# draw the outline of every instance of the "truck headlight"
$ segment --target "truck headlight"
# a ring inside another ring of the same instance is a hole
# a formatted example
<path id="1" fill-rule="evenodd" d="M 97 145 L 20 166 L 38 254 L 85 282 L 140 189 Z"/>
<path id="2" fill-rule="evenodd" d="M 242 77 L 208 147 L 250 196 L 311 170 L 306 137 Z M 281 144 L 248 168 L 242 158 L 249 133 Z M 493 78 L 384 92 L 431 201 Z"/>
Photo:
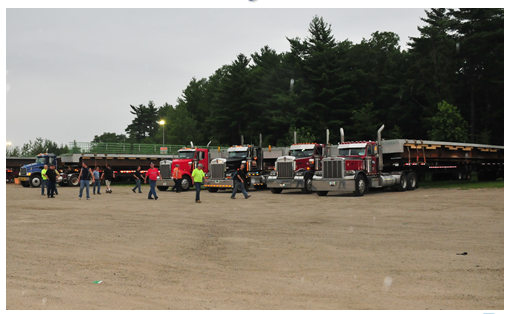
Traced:
<path id="1" fill-rule="evenodd" d="M 273 170 L 270 172 L 270 176 L 277 176 L 277 171 Z"/>

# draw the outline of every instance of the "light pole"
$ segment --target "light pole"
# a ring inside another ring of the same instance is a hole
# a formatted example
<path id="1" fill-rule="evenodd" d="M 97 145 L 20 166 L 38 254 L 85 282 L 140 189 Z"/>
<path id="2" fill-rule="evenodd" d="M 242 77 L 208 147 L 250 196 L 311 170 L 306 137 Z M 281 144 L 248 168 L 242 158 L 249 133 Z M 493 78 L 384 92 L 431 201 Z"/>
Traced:
<path id="1" fill-rule="evenodd" d="M 165 128 L 164 127 L 165 121 L 163 120 L 159 121 L 158 123 L 163 126 L 163 148 L 164 146 L 164 134 Z"/>

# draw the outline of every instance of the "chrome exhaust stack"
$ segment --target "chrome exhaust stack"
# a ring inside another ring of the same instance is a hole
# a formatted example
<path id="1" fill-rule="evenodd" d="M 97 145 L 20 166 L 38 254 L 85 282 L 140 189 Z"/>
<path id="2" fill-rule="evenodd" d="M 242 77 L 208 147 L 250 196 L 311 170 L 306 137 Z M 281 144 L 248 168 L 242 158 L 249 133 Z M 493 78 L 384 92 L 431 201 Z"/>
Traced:
<path id="1" fill-rule="evenodd" d="M 340 143 L 344 143 L 345 142 L 344 137 L 344 132 L 343 128 L 340 128 L 340 133 L 341 139 Z"/>
<path id="2" fill-rule="evenodd" d="M 379 167 L 378 171 L 381 172 L 383 169 L 383 154 L 382 149 L 383 149 L 381 144 L 382 138 L 381 134 L 384 128 L 384 125 L 382 125 L 377 132 L 377 139 L 378 153 Z"/>

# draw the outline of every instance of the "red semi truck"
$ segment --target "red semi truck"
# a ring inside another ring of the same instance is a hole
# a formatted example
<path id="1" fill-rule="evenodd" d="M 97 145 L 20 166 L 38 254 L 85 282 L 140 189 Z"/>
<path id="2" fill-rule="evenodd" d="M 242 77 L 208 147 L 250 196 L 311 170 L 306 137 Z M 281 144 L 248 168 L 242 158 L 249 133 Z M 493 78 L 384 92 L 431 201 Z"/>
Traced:
<path id="1" fill-rule="evenodd" d="M 352 192 L 357 196 L 363 196 L 368 188 L 384 188 L 388 187 L 400 191 L 412 190 L 417 188 L 418 180 L 424 178 L 426 174 L 431 174 L 433 180 L 449 179 L 470 180 L 472 171 L 477 171 L 479 180 L 493 180 L 503 176 L 504 150 L 503 146 L 432 141 L 399 139 L 391 140 L 381 140 L 381 133 L 384 128 L 384 124 L 377 132 L 377 141 L 345 142 L 343 138 L 343 132 L 341 128 L 341 142 L 338 146 L 338 157 L 327 157 L 322 160 L 322 171 L 317 171 L 313 177 L 312 188 L 319 196 L 324 196 L 331 192 Z"/>
<path id="2" fill-rule="evenodd" d="M 211 159 L 209 147 L 211 142 L 209 142 L 206 148 L 195 148 L 191 142 L 191 148 L 183 148 L 178 151 L 178 157 L 172 160 L 164 160 L 160 162 L 160 166 L 159 168 L 161 176 L 157 181 L 156 184 L 157 189 L 161 191 L 166 191 L 169 187 L 173 187 L 175 184 L 172 175 L 174 167 L 178 164 L 182 175 L 181 188 L 185 191 L 189 190 L 192 185 L 191 174 L 200 162 L 204 167 L 203 172 L 208 173 L 209 162 Z"/>

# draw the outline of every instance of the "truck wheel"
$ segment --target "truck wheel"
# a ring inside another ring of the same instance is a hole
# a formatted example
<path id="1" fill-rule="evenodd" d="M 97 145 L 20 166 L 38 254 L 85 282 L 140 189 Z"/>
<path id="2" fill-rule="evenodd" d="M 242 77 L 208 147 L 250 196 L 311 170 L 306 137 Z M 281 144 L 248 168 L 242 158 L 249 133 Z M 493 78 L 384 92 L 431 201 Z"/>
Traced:
<path id="1" fill-rule="evenodd" d="M 78 175 L 76 174 L 72 175 L 68 178 L 68 186 L 73 187 L 79 187 L 80 185 L 80 183 L 78 179 Z"/>
<path id="2" fill-rule="evenodd" d="M 302 193 L 308 194 L 312 193 L 312 181 L 313 177 L 309 174 L 305 177 L 304 184 L 304 188 L 302 189 Z"/>
<path id="3" fill-rule="evenodd" d="M 164 191 L 168 190 L 168 186 L 157 186 L 157 189 L 160 191 Z"/>
<path id="4" fill-rule="evenodd" d="M 281 188 L 272 188 L 270 189 L 273 194 L 279 194 L 281 193 L 283 189 Z"/>
<path id="5" fill-rule="evenodd" d="M 413 190 L 417 188 L 417 174 L 414 172 L 409 172 L 407 175 L 407 190 Z"/>
<path id="6" fill-rule="evenodd" d="M 31 177 L 30 175 L 29 183 L 31 187 L 36 188 L 41 186 L 41 177 L 38 175 L 32 175 Z"/>
<path id="7" fill-rule="evenodd" d="M 20 181 L 20 184 L 24 187 L 30 187 L 30 186 L 29 182 L 25 181 Z"/>
<path id="8" fill-rule="evenodd" d="M 364 195 L 367 188 L 367 184 L 364 175 L 358 175 L 355 180 L 355 188 L 354 195 L 357 196 L 362 196 Z"/>
<path id="9" fill-rule="evenodd" d="M 184 175 L 182 178 L 181 185 L 182 190 L 184 191 L 188 191 L 190 189 L 191 185 L 191 180 L 189 176 L 188 175 Z"/>
<path id="10" fill-rule="evenodd" d="M 318 196 L 326 196 L 328 193 L 328 191 L 317 191 Z"/>
<path id="11" fill-rule="evenodd" d="M 220 188 L 207 188 L 208 192 L 213 193 L 217 192 L 219 189 Z"/>
<path id="12" fill-rule="evenodd" d="M 402 173 L 400 176 L 399 182 L 396 185 L 396 190 L 399 191 L 405 191 L 407 188 L 408 183 L 407 180 L 407 175 L 406 173 Z"/>

